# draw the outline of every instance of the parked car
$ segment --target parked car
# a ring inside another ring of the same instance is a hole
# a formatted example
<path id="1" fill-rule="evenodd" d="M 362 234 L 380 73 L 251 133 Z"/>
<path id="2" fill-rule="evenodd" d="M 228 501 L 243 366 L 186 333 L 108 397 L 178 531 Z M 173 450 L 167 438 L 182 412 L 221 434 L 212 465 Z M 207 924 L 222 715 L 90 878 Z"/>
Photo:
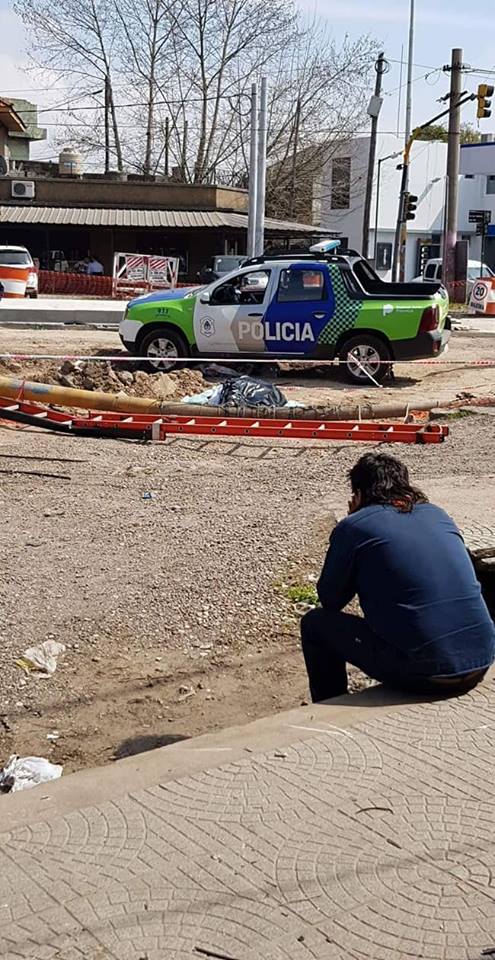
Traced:
<path id="1" fill-rule="evenodd" d="M 199 283 L 208 284 L 233 271 L 241 267 L 246 260 L 246 255 L 241 256 L 233 255 L 220 255 L 212 257 L 208 263 L 204 265 L 198 273 Z"/>
<path id="2" fill-rule="evenodd" d="M 5 273 L 6 290 L 7 294 L 13 296 L 23 296 L 35 298 L 38 296 L 38 274 L 32 257 L 27 248 L 20 246 L 0 246 L 0 273 Z M 16 292 L 19 285 L 23 285 L 26 278 L 25 268 L 28 268 L 25 292 L 24 294 Z M 17 280 L 13 274 L 19 270 L 19 280 Z"/>
<path id="3" fill-rule="evenodd" d="M 491 269 L 485 264 L 480 261 L 473 260 L 469 260 L 467 270 L 467 298 L 469 299 L 475 282 L 482 277 L 494 277 L 495 275 Z M 424 271 L 422 276 L 414 278 L 413 283 L 426 282 L 442 282 L 442 258 L 434 258 L 427 261 Z"/>
<path id="4" fill-rule="evenodd" d="M 450 332 L 448 295 L 440 283 L 387 283 L 382 281 L 366 261 L 358 256 L 312 253 L 291 258 L 286 256 L 247 261 L 244 267 L 202 288 L 186 288 L 141 296 L 129 302 L 119 329 L 120 337 L 127 350 L 137 356 L 145 356 L 154 370 L 170 370 L 181 359 L 191 356 L 250 358 L 341 360 L 348 378 L 352 383 L 369 384 L 369 376 L 379 382 L 384 379 L 394 360 L 410 360 L 438 356 L 446 347 Z"/>

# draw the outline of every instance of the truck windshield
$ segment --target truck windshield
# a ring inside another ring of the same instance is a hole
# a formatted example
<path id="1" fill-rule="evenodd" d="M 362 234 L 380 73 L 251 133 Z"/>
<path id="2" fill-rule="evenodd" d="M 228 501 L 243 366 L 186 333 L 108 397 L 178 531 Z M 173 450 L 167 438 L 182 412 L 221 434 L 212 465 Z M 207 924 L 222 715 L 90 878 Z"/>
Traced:
<path id="1" fill-rule="evenodd" d="M 214 258 L 213 269 L 219 273 L 228 273 L 237 269 L 244 258 L 236 256 L 223 256 Z"/>
<path id="2" fill-rule="evenodd" d="M 23 266 L 28 266 L 31 264 L 31 260 L 30 256 L 27 252 L 11 250 L 0 251 L 0 265 L 5 266 L 12 266 L 16 265 Z"/>

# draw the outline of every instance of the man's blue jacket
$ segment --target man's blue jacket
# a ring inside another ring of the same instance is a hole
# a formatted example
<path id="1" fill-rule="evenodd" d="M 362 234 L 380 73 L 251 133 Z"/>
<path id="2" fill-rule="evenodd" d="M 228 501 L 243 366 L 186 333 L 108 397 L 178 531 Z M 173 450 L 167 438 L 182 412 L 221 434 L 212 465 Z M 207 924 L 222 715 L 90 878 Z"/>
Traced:
<path id="1" fill-rule="evenodd" d="M 323 608 L 340 612 L 357 593 L 366 622 L 377 636 L 400 652 L 411 672 L 423 676 L 452 676 L 488 667 L 495 658 L 495 627 L 482 596 L 472 563 L 455 522 L 440 508 L 427 503 L 414 506 L 411 512 L 403 512 L 391 505 L 373 505 L 360 509 L 339 523 L 332 534 L 328 552 L 318 585 L 318 593 Z"/>

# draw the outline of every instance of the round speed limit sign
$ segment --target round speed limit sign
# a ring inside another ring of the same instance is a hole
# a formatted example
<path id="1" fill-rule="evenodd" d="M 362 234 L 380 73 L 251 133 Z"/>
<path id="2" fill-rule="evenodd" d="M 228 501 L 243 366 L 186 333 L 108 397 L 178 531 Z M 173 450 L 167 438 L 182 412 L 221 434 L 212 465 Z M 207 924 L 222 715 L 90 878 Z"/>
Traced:
<path id="1" fill-rule="evenodd" d="M 489 288 L 487 284 L 480 282 L 475 285 L 473 291 L 473 298 L 478 301 L 482 301 L 486 299 L 489 292 Z"/>

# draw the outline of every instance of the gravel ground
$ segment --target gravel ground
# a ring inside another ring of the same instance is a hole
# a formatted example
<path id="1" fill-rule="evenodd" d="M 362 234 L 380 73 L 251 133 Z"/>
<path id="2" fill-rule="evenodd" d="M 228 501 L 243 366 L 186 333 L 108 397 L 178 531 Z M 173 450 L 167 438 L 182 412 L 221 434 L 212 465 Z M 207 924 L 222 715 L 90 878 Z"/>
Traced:
<path id="1" fill-rule="evenodd" d="M 350 386 L 339 375 L 336 369 L 323 368 L 323 373 L 302 371 L 285 373 L 277 381 L 287 398 L 309 405 L 364 403 L 393 403 L 404 404 L 434 400 L 447 402 L 462 394 L 480 397 L 495 393 L 495 367 L 475 366 L 477 360 L 495 360 L 495 336 L 452 333 L 448 354 L 429 365 L 415 364 L 395 365 L 396 380 L 379 389 L 371 385 L 362 387 Z M 120 353 L 121 344 L 116 333 L 108 331 L 91 331 L 69 327 L 63 330 L 12 330 L 0 327 L 0 353 L 75 354 L 90 355 L 102 352 Z M 16 369 L 15 375 L 21 375 L 31 378 L 52 380 L 58 365 L 49 362 L 31 363 L 23 361 Z M 443 360 L 460 362 L 453 364 L 442 364 Z M 186 384 L 183 393 L 190 392 Z M 122 389 L 118 383 L 113 389 Z M 112 389 L 109 382 L 104 388 Z"/>
<path id="2" fill-rule="evenodd" d="M 346 473 L 365 445 L 180 439 L 153 446 L 63 437 L 34 431 L 0 429 L 0 472 L 2 499 L 0 620 L 3 634 L 0 696 L 0 758 L 11 752 L 45 755 L 73 769 L 293 706 L 308 696 L 298 643 L 298 613 L 287 596 L 287 585 L 312 582 L 321 565 L 329 530 L 347 506 Z M 452 421 L 452 434 L 445 444 L 422 447 L 394 446 L 394 452 L 408 462 L 415 478 L 462 522 L 473 515 L 473 500 L 486 517 L 492 509 L 495 441 L 493 417 L 475 415 Z M 25 678 L 13 662 L 29 645 L 50 638 L 64 642 L 69 649 L 50 679 Z M 58 475 L 58 479 L 24 475 L 29 471 Z M 46 740 L 56 730 L 59 740 Z"/>

